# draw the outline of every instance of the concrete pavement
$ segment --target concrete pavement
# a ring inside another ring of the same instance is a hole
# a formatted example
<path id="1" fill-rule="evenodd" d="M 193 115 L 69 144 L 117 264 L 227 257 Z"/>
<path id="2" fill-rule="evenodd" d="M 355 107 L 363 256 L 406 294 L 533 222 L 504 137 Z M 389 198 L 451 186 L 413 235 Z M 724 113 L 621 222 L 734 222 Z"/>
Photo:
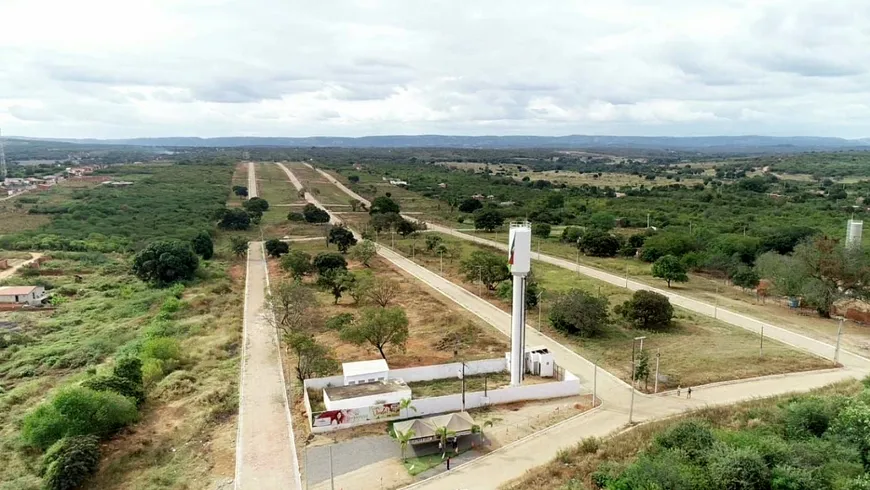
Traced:
<path id="1" fill-rule="evenodd" d="M 247 162 L 248 170 L 248 197 L 251 198 L 255 197 L 259 197 L 256 176 L 255 167 L 255 163 L 251 161 Z"/>
<path id="2" fill-rule="evenodd" d="M 276 330 L 267 317 L 266 295 L 269 286 L 267 265 L 262 242 L 251 242 L 248 247 L 243 342 L 237 439 L 236 444 L 236 472 L 234 486 L 235 490 L 246 490 L 302 488 L 290 416 L 289 403 L 281 360 L 280 346 Z"/>

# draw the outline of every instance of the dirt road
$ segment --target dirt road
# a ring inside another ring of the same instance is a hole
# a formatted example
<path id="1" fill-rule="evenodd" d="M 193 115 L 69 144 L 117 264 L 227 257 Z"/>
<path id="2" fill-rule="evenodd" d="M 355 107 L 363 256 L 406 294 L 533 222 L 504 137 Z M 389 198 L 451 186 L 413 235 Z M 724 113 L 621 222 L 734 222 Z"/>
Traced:
<path id="1" fill-rule="evenodd" d="M 16 264 L 8 269 L 4 270 L 0 270 L 0 280 L 13 276 L 18 270 L 34 262 L 38 259 L 44 255 L 41 253 L 31 253 L 31 258 Z"/>

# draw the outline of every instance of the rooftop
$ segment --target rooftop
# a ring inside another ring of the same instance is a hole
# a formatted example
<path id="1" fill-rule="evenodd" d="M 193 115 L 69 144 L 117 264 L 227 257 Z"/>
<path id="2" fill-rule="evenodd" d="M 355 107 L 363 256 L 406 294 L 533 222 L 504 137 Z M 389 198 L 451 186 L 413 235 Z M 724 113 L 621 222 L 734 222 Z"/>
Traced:
<path id="1" fill-rule="evenodd" d="M 329 400 L 335 401 L 361 397 L 405 391 L 411 391 L 408 386 L 402 379 L 390 379 L 390 380 L 344 386 L 331 387 L 323 388 Z"/>
<path id="2" fill-rule="evenodd" d="M 26 295 L 32 293 L 36 288 L 36 286 L 12 286 L 8 287 L 0 287 L 0 296 L 13 295 Z"/>
<path id="3" fill-rule="evenodd" d="M 414 436 L 410 438 L 412 442 L 416 440 L 437 438 L 437 429 L 445 427 L 456 435 L 464 435 L 472 432 L 475 423 L 472 417 L 466 412 L 457 412 L 448 414 L 425 418 L 402 421 L 394 423 L 393 428 L 395 432 L 405 434 L 410 430 L 414 430 Z"/>
<path id="4" fill-rule="evenodd" d="M 389 371 L 389 367 L 384 359 L 353 362 L 342 363 L 343 376 L 356 376 Z"/>

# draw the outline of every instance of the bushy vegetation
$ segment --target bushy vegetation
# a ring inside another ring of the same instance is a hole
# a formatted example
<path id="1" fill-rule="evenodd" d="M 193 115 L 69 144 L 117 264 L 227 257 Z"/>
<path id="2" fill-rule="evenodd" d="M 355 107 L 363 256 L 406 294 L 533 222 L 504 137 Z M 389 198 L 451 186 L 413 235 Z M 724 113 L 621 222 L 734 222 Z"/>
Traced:
<path id="1" fill-rule="evenodd" d="M 43 487 L 47 490 L 75 490 L 91 475 L 97 470 L 100 454 L 98 439 L 93 436 L 72 436 L 61 439 L 49 448 L 43 458 L 41 473 L 44 479 Z"/>
<path id="2" fill-rule="evenodd" d="M 868 446 L 863 438 L 868 432 L 868 392 L 857 381 L 825 388 L 815 393 L 746 402 L 735 406 L 703 409 L 688 417 L 641 426 L 602 443 L 592 452 L 580 445 L 564 452 L 558 460 L 534 471 L 509 488 L 596 488 L 612 490 L 667 488 L 684 490 L 744 490 L 859 490 L 865 488 L 870 479 L 868 471 Z"/>
<path id="3" fill-rule="evenodd" d="M 0 237 L 0 248 L 24 250 L 31 249 L 114 252 L 140 249 L 154 239 L 176 239 L 188 242 L 201 230 L 211 229 L 218 212 L 223 209 L 232 172 L 232 166 L 221 160 L 211 159 L 206 164 L 161 166 L 139 165 L 134 167 L 120 166 L 103 171 L 115 179 L 132 181 L 133 185 L 125 187 L 102 186 L 74 192 L 73 201 L 57 207 L 50 222 L 39 229 Z"/>
<path id="4" fill-rule="evenodd" d="M 133 271 L 141 280 L 161 286 L 170 284 L 179 281 L 188 280 L 192 278 L 199 264 L 196 254 L 187 242 L 163 240 L 151 243 L 133 257 Z"/>

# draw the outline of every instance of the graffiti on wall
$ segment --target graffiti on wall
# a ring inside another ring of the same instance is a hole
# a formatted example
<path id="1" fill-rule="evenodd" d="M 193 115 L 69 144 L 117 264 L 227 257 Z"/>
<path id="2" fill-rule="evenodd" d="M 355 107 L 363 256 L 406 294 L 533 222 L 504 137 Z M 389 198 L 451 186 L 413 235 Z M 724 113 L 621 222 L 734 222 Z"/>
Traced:
<path id="1" fill-rule="evenodd" d="M 313 427 L 322 427 L 336 425 L 354 424 L 392 418 L 400 415 L 399 403 L 389 403 L 354 409 L 333 410 L 316 413 L 313 414 Z"/>

